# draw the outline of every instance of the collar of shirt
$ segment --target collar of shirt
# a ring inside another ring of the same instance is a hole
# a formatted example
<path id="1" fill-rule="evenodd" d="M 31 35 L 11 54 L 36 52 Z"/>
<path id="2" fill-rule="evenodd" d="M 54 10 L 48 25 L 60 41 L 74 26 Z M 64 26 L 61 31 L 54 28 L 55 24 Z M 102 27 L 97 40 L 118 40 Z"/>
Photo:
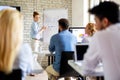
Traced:
<path id="1" fill-rule="evenodd" d="M 68 30 L 64 30 L 59 33 L 61 33 L 70 32 Z"/>
<path id="2" fill-rule="evenodd" d="M 38 25 L 39 23 L 34 21 L 34 23 Z"/>
<path id="3" fill-rule="evenodd" d="M 35 25 L 39 31 L 39 23 L 34 21 Z"/>

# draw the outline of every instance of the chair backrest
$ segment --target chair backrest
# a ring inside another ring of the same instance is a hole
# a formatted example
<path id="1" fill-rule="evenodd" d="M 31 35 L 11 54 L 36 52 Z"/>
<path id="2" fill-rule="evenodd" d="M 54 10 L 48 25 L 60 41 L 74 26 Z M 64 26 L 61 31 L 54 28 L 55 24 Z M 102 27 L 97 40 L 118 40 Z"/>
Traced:
<path id="1" fill-rule="evenodd" d="M 79 74 L 74 70 L 72 70 L 74 69 L 70 67 L 68 63 L 68 60 L 73 60 L 74 56 L 74 52 L 72 51 L 63 51 L 61 55 L 61 59 L 60 68 L 60 76 L 66 77 L 65 76 L 67 77 L 72 76 L 78 76 Z"/>
<path id="2" fill-rule="evenodd" d="M 22 80 L 22 73 L 21 69 L 16 69 L 14 70 L 10 73 L 8 74 L 3 73 L 5 72 L 0 71 L 0 80 Z"/>

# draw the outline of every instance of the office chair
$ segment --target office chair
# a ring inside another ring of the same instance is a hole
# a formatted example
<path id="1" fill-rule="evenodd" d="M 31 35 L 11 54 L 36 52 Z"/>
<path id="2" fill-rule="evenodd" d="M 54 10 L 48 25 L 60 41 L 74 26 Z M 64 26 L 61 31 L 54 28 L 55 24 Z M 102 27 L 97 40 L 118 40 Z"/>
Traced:
<path id="1" fill-rule="evenodd" d="M 5 72 L 0 71 L 0 80 L 22 80 L 22 73 L 21 69 L 14 69 L 11 73 L 7 74 L 3 73 Z"/>
<path id="2" fill-rule="evenodd" d="M 79 75 L 74 69 L 69 66 L 68 61 L 69 60 L 73 60 L 74 59 L 73 54 L 74 56 L 74 52 L 72 51 L 63 51 L 61 55 L 60 69 L 60 74 L 59 78 L 66 77 L 78 77 L 79 79 L 78 80 L 83 80 L 82 76 Z M 81 78 L 82 79 L 80 79 L 80 78 Z"/>

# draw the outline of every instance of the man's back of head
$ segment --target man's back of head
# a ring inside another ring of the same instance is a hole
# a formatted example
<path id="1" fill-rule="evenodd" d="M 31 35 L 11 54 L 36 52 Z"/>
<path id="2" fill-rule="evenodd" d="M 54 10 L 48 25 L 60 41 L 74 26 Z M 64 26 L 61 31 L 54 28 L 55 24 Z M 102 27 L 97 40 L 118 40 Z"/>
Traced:
<path id="1" fill-rule="evenodd" d="M 60 31 L 68 29 L 69 25 L 69 21 L 66 19 L 64 18 L 62 18 L 58 20 L 59 27 Z"/>

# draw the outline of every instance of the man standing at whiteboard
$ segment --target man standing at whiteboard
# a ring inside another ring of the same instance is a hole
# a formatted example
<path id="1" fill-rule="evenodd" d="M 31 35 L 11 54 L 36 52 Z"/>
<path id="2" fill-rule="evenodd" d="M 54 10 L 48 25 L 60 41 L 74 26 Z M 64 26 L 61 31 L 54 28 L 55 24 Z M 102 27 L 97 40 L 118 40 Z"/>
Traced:
<path id="1" fill-rule="evenodd" d="M 31 26 L 31 35 L 32 41 L 31 48 L 32 46 L 32 51 L 39 52 L 40 50 L 40 49 L 39 45 L 42 32 L 47 28 L 45 27 L 40 28 L 39 24 L 38 24 L 40 17 L 39 13 L 35 11 L 34 13 L 33 11 L 33 20 L 34 20 Z"/>

